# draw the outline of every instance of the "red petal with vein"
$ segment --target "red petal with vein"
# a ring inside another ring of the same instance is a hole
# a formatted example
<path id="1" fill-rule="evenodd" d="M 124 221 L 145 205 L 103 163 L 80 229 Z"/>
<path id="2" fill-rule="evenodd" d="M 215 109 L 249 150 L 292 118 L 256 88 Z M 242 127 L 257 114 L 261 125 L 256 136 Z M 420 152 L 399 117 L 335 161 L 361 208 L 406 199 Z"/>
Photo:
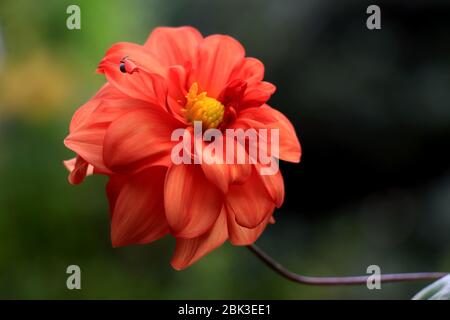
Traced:
<path id="1" fill-rule="evenodd" d="M 108 124 L 92 124 L 84 127 L 69 134 L 64 141 L 65 146 L 78 154 L 78 155 L 96 168 L 103 172 L 111 172 L 105 165 L 103 161 L 103 142 Z"/>
<path id="2" fill-rule="evenodd" d="M 64 164 L 66 167 L 70 172 L 68 179 L 69 183 L 73 184 L 74 185 L 81 183 L 87 175 L 92 175 L 94 170 L 93 171 L 94 168 L 90 165 L 83 159 L 79 156 L 76 156 L 78 157 L 68 160 L 64 161 Z"/>
<path id="3" fill-rule="evenodd" d="M 104 73 L 109 83 L 126 95 L 133 98 L 147 101 L 161 105 L 165 103 L 167 88 L 164 78 L 167 71 L 148 49 L 142 46 L 129 43 L 119 43 L 110 48 L 103 59 L 100 63 L 97 72 Z M 138 66 L 137 70 L 131 74 L 129 73 L 122 73 L 120 70 L 120 63 L 125 57 Z"/>
<path id="4" fill-rule="evenodd" d="M 281 206 L 284 201 L 285 190 L 284 187 L 284 181 L 280 169 L 275 174 L 271 175 L 259 175 L 260 178 L 271 197 L 277 208 L 281 207 Z M 259 173 L 264 166 L 259 163 L 255 165 Z"/>
<path id="5" fill-rule="evenodd" d="M 211 228 L 218 216 L 223 205 L 223 197 L 219 189 L 206 179 L 199 165 L 174 165 L 169 168 L 166 179 L 164 199 L 167 219 L 173 233 L 176 238 L 194 238 L 201 235 Z"/>
<path id="6" fill-rule="evenodd" d="M 159 106 L 160 108 L 165 108 L 165 104 L 167 92 L 167 86 L 164 78 L 158 74 L 154 73 L 150 73 L 142 69 L 139 69 L 131 74 L 127 73 L 122 73 L 119 68 L 119 64 L 116 63 L 104 62 L 101 67 L 109 83 L 125 94 L 132 98 L 143 100 Z"/>
<path id="7" fill-rule="evenodd" d="M 213 35 L 205 38 L 198 47 L 198 66 L 193 72 L 191 82 L 197 81 L 202 92 L 207 90 L 208 96 L 215 98 L 219 95 L 229 81 L 231 73 L 241 63 L 245 55 L 245 51 L 241 44 L 238 41 L 231 37 L 223 35 Z"/>
<path id="8" fill-rule="evenodd" d="M 247 88 L 247 82 L 237 79 L 228 83 L 224 90 L 221 93 L 217 99 L 223 103 L 227 108 L 232 107 L 236 109 L 239 107 L 244 96 L 244 94 Z"/>
<path id="9" fill-rule="evenodd" d="M 100 105 L 104 104 L 105 99 L 112 102 L 107 104 L 109 105 L 113 104 L 113 101 L 117 101 L 117 104 L 121 107 L 124 105 L 128 107 L 129 105 L 136 106 L 143 105 L 143 101 L 131 99 L 109 84 L 107 83 L 97 92 L 93 98 L 92 98 L 85 104 L 78 109 L 73 116 L 70 125 L 70 132 L 74 131 L 88 123 L 100 122 L 98 119 L 99 114 L 93 115 L 93 113 L 99 109 Z"/>
<path id="10" fill-rule="evenodd" d="M 182 27 L 159 27 L 153 30 L 144 46 L 156 56 L 162 64 L 167 66 L 178 65 L 184 65 L 186 62 L 195 63 L 198 44 L 202 41 L 203 38 L 199 31 L 191 27 L 186 26 Z"/>
<path id="11" fill-rule="evenodd" d="M 110 99 L 120 99 L 127 98 L 128 96 L 124 94 L 116 88 L 107 82 L 94 96 L 91 100 L 105 99 L 103 98 Z"/>
<path id="12" fill-rule="evenodd" d="M 92 114 L 98 107 L 101 103 L 103 98 L 114 99 L 122 99 L 128 97 L 115 88 L 108 83 L 101 87 L 99 91 L 93 97 L 76 111 L 75 112 L 70 123 L 70 132 L 71 132 L 83 126 L 88 122 L 92 122 Z"/>
<path id="13" fill-rule="evenodd" d="M 263 63 L 259 60 L 251 57 L 246 57 L 242 62 L 240 66 L 233 71 L 230 77 L 230 80 L 240 79 L 245 81 L 249 87 L 253 86 L 263 80 L 264 74 L 264 67 Z"/>
<path id="14" fill-rule="evenodd" d="M 177 270 L 183 269 L 191 265 L 204 256 L 221 245 L 227 240 L 228 236 L 226 212 L 222 210 L 213 227 L 206 233 L 198 237 L 190 239 L 184 239 L 178 238 L 176 242 L 176 247 L 174 255 L 171 262 L 172 266 Z"/>
<path id="15" fill-rule="evenodd" d="M 111 122 L 126 113 L 132 110 L 136 110 L 140 108 L 152 108 L 149 104 L 143 101 L 129 98 L 125 98 L 117 98 L 96 100 L 92 100 L 86 104 L 78 114 L 72 121 L 73 125 L 73 129 L 65 141 L 66 146 L 81 155 L 87 162 L 96 167 L 96 171 L 100 171 L 104 173 L 110 172 L 104 164 L 103 157 L 103 142 L 106 131 Z M 117 95 L 112 95 L 112 97 L 117 97 Z"/>
<path id="16" fill-rule="evenodd" d="M 90 121 L 98 124 L 105 123 L 109 124 L 120 117 L 126 113 L 142 109 L 150 109 L 155 107 L 155 106 L 145 101 L 130 98 L 126 98 L 116 99 L 102 99 L 102 103 L 93 111 Z"/>
<path id="17" fill-rule="evenodd" d="M 273 202 L 264 185 L 259 178 L 259 174 L 254 169 L 251 176 L 243 185 L 234 185 L 230 186 L 228 194 L 226 196 L 225 200 L 228 210 L 234 214 L 236 218 L 236 222 L 241 226 L 248 228 L 255 228 L 267 218 L 272 212 L 274 207 Z"/>
<path id="18" fill-rule="evenodd" d="M 276 90 L 276 88 L 273 84 L 264 81 L 257 84 L 248 87 L 241 102 L 240 109 L 242 109 L 254 107 L 258 107 L 264 104 L 271 96 Z"/>
<path id="19" fill-rule="evenodd" d="M 115 205 L 115 204 L 120 193 L 127 180 L 127 176 L 123 175 L 118 175 L 114 174 L 109 176 L 109 180 L 106 187 L 106 192 L 109 204 L 109 210 L 111 219 L 112 218 Z"/>
<path id="20" fill-rule="evenodd" d="M 243 110 L 239 113 L 238 118 L 232 126 L 234 128 L 275 129 L 279 129 L 279 158 L 286 161 L 298 163 L 300 161 L 301 153 L 301 147 L 294 128 L 289 120 L 280 112 L 266 104 L 258 108 L 250 108 Z M 266 142 L 270 145 L 270 139 Z"/>
<path id="21" fill-rule="evenodd" d="M 105 163 L 111 170 L 119 172 L 132 172 L 153 165 L 169 165 L 171 162 L 170 156 L 172 147 L 176 142 L 171 142 L 171 135 L 173 130 L 182 126 L 179 122 L 174 119 L 167 113 L 155 108 L 149 108 L 132 111 L 127 113 L 111 123 L 106 133 L 104 141 L 104 154 Z"/>
<path id="22" fill-rule="evenodd" d="M 265 229 L 268 223 L 272 216 L 270 216 L 261 223 L 256 227 L 251 229 L 240 226 L 236 221 L 235 216 L 232 211 L 227 212 L 228 229 L 229 237 L 230 241 L 233 245 L 242 246 L 253 244 L 259 237 Z"/>
<path id="23" fill-rule="evenodd" d="M 242 184 L 250 177 L 252 170 L 252 166 L 249 161 L 248 156 L 243 146 L 235 140 L 225 136 L 220 138 L 223 146 L 222 155 L 216 154 L 211 154 L 205 151 L 205 149 L 208 144 L 201 140 L 197 142 L 196 146 L 203 144 L 203 149 L 202 156 L 203 160 L 201 164 L 202 169 L 206 177 L 218 187 L 223 193 L 227 193 L 230 185 L 235 184 Z M 226 163 L 226 152 L 228 143 L 232 145 L 235 151 L 234 152 L 235 157 L 233 163 L 229 164 Z M 237 162 L 238 148 L 246 157 L 246 162 L 241 164 Z"/>
<path id="24" fill-rule="evenodd" d="M 71 121 L 69 131 L 72 132 L 83 126 L 89 120 L 92 113 L 98 106 L 101 102 L 101 100 L 95 100 L 91 99 L 86 103 L 79 108 L 74 114 Z"/>
<path id="25" fill-rule="evenodd" d="M 163 202 L 163 190 L 166 168 L 162 167 L 152 167 L 128 178 L 121 190 L 118 196 L 114 206 L 111 225 L 111 238 L 114 247 L 123 246 L 133 244 L 142 244 L 154 241 L 168 233 L 168 225 L 165 218 Z"/>
<path id="26" fill-rule="evenodd" d="M 264 76 L 264 65 L 257 59 L 249 57 L 243 60 L 240 66 L 237 67 L 232 73 L 230 77 L 230 82 L 242 81 L 245 82 L 246 86 L 238 105 L 234 105 L 237 110 L 253 107 L 258 107 L 265 103 L 276 90 L 275 86 L 271 83 L 262 81 Z"/>
<path id="27" fill-rule="evenodd" d="M 125 42 L 115 43 L 106 53 L 105 56 L 101 61 L 97 70 L 99 73 L 103 73 L 104 71 L 102 67 L 104 63 L 111 63 L 117 65 L 117 69 L 119 72 L 120 61 L 127 58 L 150 73 L 155 73 L 160 75 L 165 76 L 166 69 L 161 63 L 148 49 L 141 45 Z"/>
<path id="28" fill-rule="evenodd" d="M 167 103 L 170 110 L 175 117 L 179 120 L 183 122 L 187 123 L 184 116 L 182 112 L 186 102 L 186 98 L 185 97 L 187 93 L 186 87 L 187 79 L 187 73 L 184 67 L 180 66 L 173 66 L 168 69 L 167 81 L 168 89 Z"/>

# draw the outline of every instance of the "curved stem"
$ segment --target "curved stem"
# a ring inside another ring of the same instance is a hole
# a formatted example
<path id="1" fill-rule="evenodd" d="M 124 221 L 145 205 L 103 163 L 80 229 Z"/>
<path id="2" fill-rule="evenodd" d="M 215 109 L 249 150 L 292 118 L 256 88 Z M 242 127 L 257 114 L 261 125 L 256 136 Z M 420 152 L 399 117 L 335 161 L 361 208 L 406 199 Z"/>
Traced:
<path id="1" fill-rule="evenodd" d="M 285 278 L 294 282 L 309 285 L 335 286 L 336 285 L 366 285 L 368 278 L 372 275 L 336 277 L 318 277 L 306 276 L 294 273 L 284 267 L 278 262 L 272 258 L 254 244 L 247 247 L 252 252 L 262 261 L 274 271 Z M 447 275 L 447 273 L 439 272 L 425 272 L 421 273 L 412 273 L 390 274 L 380 274 L 380 282 L 384 283 L 389 282 L 414 281 L 417 280 L 435 280 Z"/>

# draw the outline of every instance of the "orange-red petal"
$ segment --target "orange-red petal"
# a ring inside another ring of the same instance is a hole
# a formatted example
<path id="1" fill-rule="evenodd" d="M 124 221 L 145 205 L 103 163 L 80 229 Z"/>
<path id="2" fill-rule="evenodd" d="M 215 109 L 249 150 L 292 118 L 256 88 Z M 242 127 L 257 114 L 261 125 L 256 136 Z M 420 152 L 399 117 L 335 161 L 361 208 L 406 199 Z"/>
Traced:
<path id="1" fill-rule="evenodd" d="M 195 63 L 196 59 L 197 49 L 198 44 L 202 41 L 203 37 L 197 29 L 187 26 L 181 27 L 159 27 L 154 29 L 147 40 L 144 46 L 155 55 L 162 64 L 167 66 L 178 65 L 185 65 L 186 62 Z"/>
<path id="2" fill-rule="evenodd" d="M 90 99 L 90 100 L 76 110 L 72 118 L 70 125 L 69 132 L 72 132 L 76 130 L 84 125 L 90 120 L 90 116 L 95 109 L 100 105 L 101 101 L 101 100 Z"/>
<path id="3" fill-rule="evenodd" d="M 201 235 L 211 228 L 218 216 L 223 205 L 223 196 L 219 189 L 205 177 L 200 166 L 194 164 L 188 165 L 182 164 L 180 165 L 173 165 L 169 169 L 166 177 L 164 198 L 167 220 L 175 237 L 182 238 L 194 238 Z"/>
<path id="4" fill-rule="evenodd" d="M 223 147 L 221 156 L 218 154 L 212 154 L 206 151 L 207 142 L 202 141 L 198 141 L 197 146 L 203 145 L 202 160 L 201 166 L 206 177 L 212 182 L 225 194 L 228 192 L 230 184 L 242 184 L 250 177 L 252 170 L 252 166 L 249 161 L 248 155 L 242 145 L 232 138 L 227 138 L 226 136 L 219 138 Z M 226 155 L 227 145 L 232 145 L 234 150 L 234 158 L 231 164 L 226 163 Z M 237 158 L 239 152 L 246 156 L 245 163 L 238 163 Z"/>
<path id="5" fill-rule="evenodd" d="M 285 192 L 283 179 L 280 169 L 275 174 L 271 175 L 259 175 L 259 176 L 265 187 L 272 199 L 277 208 L 281 207 L 281 206 L 284 201 Z M 259 173 L 264 166 L 259 163 L 255 165 Z"/>
<path id="6" fill-rule="evenodd" d="M 183 122 L 187 123 L 182 110 L 184 108 L 186 101 L 185 97 L 187 93 L 186 87 L 187 79 L 187 73 L 184 67 L 178 65 L 176 66 L 172 66 L 168 68 L 167 82 L 168 88 L 167 104 L 170 112 L 179 120 Z"/>
<path id="7" fill-rule="evenodd" d="M 111 224 L 111 237 L 113 246 L 123 246 L 133 244 L 141 244 L 151 242 L 160 238 L 169 232 L 169 228 L 164 214 L 163 195 L 165 174 L 167 169 L 163 167 L 152 167 L 135 175 L 128 177 L 120 191 L 114 205 Z"/>
<path id="8" fill-rule="evenodd" d="M 264 104 L 271 96 L 276 90 L 276 87 L 272 84 L 266 81 L 262 81 L 252 86 L 249 86 L 244 94 L 240 107 L 242 109 L 254 107 L 258 107 Z"/>
<path id="9" fill-rule="evenodd" d="M 168 166 L 171 162 L 170 156 L 172 148 L 174 144 L 171 140 L 171 135 L 173 130 L 181 126 L 180 123 L 173 118 L 167 113 L 155 108 L 147 108 L 132 111 L 125 114 L 112 122 L 107 131 L 104 140 L 104 154 L 105 164 L 112 170 L 118 172 L 132 172 L 153 165 L 164 165 Z"/>
<path id="10" fill-rule="evenodd" d="M 104 71 L 102 67 L 104 63 L 112 63 L 117 65 L 117 69 L 119 72 L 120 61 L 125 58 L 129 59 L 135 63 L 149 72 L 159 74 L 165 76 L 166 69 L 161 63 L 158 58 L 153 55 L 148 49 L 141 45 L 136 44 L 127 42 L 121 42 L 115 44 L 106 52 L 104 57 L 101 61 L 97 70 L 99 73 L 103 73 Z"/>
<path id="11" fill-rule="evenodd" d="M 174 255 L 171 262 L 172 266 L 177 270 L 183 269 L 191 265 L 210 252 L 223 244 L 228 239 L 227 220 L 225 209 L 222 211 L 211 229 L 204 234 L 198 237 L 190 239 L 184 239 L 178 238 L 176 242 L 176 247 Z"/>
<path id="12" fill-rule="evenodd" d="M 76 157 L 65 161 L 64 160 L 64 164 L 69 171 L 70 172 L 68 178 L 69 183 L 73 184 L 74 185 L 81 183 L 87 175 L 92 175 L 94 170 L 93 166 L 89 165 L 84 159 L 79 156 Z"/>
<path id="13" fill-rule="evenodd" d="M 252 229 L 256 227 L 266 219 L 273 211 L 274 206 L 273 201 L 259 177 L 259 173 L 254 169 L 250 178 L 243 185 L 234 185 L 230 186 L 229 191 L 226 196 L 225 200 L 227 209 L 234 214 L 237 223 L 241 226 Z"/>
<path id="14" fill-rule="evenodd" d="M 86 126 L 69 134 L 64 141 L 65 146 L 78 154 L 78 155 L 96 168 L 103 172 L 109 172 L 109 169 L 105 165 L 103 159 L 103 141 L 107 127 L 106 124 L 94 125 Z"/>
<path id="15" fill-rule="evenodd" d="M 98 70 L 100 73 L 104 73 L 109 83 L 127 96 L 137 99 L 147 101 L 165 108 L 165 103 L 167 91 L 167 86 L 165 79 L 167 70 L 161 64 L 145 47 L 129 43 L 119 43 L 112 46 L 107 52 L 105 56 L 99 65 Z M 136 71 L 131 73 L 125 72 L 121 72 L 120 65 L 124 58 L 127 59 L 137 66 Z"/>
<path id="16" fill-rule="evenodd" d="M 263 63 L 259 60 L 255 58 L 250 57 L 246 57 L 242 62 L 240 66 L 235 69 L 232 73 L 230 77 L 230 81 L 237 79 L 245 81 L 249 87 L 251 87 L 256 84 L 263 80 L 264 76 L 264 67 Z"/>
<path id="17" fill-rule="evenodd" d="M 237 119 L 233 125 L 233 128 L 240 128 L 247 129 L 245 128 L 264 129 L 279 129 L 279 158 L 286 161 L 299 163 L 301 155 L 301 147 L 294 128 L 290 121 L 282 113 L 266 104 L 262 106 L 255 108 L 249 108 L 242 110 L 239 114 Z M 270 143 L 269 139 L 266 143 Z"/>
<path id="18" fill-rule="evenodd" d="M 236 222 L 236 217 L 232 211 L 228 211 L 227 214 L 228 227 L 229 239 L 232 244 L 238 246 L 242 246 L 249 245 L 255 242 L 259 237 L 265 229 L 270 220 L 272 216 L 267 217 L 264 221 L 254 228 L 247 228 L 240 225 Z"/>
<path id="19" fill-rule="evenodd" d="M 102 102 L 102 99 L 106 98 L 110 100 L 116 99 L 120 99 L 122 100 L 127 97 L 127 96 L 122 93 L 114 87 L 108 83 L 105 83 L 98 91 L 89 101 L 79 108 L 77 109 L 72 118 L 70 125 L 70 132 L 71 132 L 83 126 L 87 123 L 91 123 L 96 121 L 96 116 L 93 120 L 92 113 L 96 111 Z"/>
<path id="20" fill-rule="evenodd" d="M 217 98 L 229 81 L 232 71 L 243 61 L 245 54 L 245 50 L 239 42 L 233 38 L 225 35 L 212 35 L 205 38 L 200 44 L 198 48 L 198 62 L 197 67 L 193 72 L 191 82 L 198 82 L 201 91 L 206 91 L 210 97 Z"/>
<path id="21" fill-rule="evenodd" d="M 165 104 L 167 92 L 167 85 L 164 78 L 158 74 L 154 73 L 150 73 L 140 69 L 133 73 L 132 74 L 120 72 L 118 65 L 119 64 L 106 62 L 102 64 L 102 68 L 107 78 L 109 83 L 128 96 L 132 98 L 147 101 L 152 104 L 164 109 L 165 108 Z"/>
<path id="22" fill-rule="evenodd" d="M 127 176 L 123 175 L 122 175 L 113 174 L 109 176 L 109 180 L 106 186 L 106 192 L 109 204 L 109 209 L 111 219 L 112 218 L 115 205 L 115 204 L 120 193 L 127 180 Z"/>

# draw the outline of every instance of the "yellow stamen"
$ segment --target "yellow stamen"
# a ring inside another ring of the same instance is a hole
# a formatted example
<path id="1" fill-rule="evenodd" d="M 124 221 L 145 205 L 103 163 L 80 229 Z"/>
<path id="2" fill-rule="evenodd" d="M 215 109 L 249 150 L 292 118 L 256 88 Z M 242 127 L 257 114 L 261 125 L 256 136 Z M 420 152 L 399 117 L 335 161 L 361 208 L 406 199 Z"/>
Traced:
<path id="1" fill-rule="evenodd" d="M 207 96 L 207 92 L 202 92 L 198 95 L 198 85 L 195 81 L 191 86 L 189 91 L 186 96 L 187 100 L 184 110 L 185 116 L 188 121 L 192 123 L 195 121 L 202 121 L 202 126 L 207 129 L 213 128 L 217 128 L 221 123 L 223 119 L 224 111 L 224 106 L 217 100 L 213 98 Z"/>

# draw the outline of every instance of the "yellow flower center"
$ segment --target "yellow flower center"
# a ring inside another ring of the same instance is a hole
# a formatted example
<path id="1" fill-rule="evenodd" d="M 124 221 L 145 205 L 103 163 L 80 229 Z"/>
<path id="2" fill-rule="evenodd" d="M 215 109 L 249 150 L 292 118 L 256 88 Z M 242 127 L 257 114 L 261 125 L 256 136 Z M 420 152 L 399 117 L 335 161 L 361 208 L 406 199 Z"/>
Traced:
<path id="1" fill-rule="evenodd" d="M 217 128 L 221 123 L 223 119 L 225 109 L 222 103 L 215 99 L 207 96 L 207 92 L 202 92 L 198 95 L 198 85 L 195 81 L 191 86 L 187 95 L 186 94 L 187 101 L 184 110 L 185 116 L 187 120 L 191 123 L 195 121 L 201 121 L 204 128 L 208 129 L 213 128 Z"/>

